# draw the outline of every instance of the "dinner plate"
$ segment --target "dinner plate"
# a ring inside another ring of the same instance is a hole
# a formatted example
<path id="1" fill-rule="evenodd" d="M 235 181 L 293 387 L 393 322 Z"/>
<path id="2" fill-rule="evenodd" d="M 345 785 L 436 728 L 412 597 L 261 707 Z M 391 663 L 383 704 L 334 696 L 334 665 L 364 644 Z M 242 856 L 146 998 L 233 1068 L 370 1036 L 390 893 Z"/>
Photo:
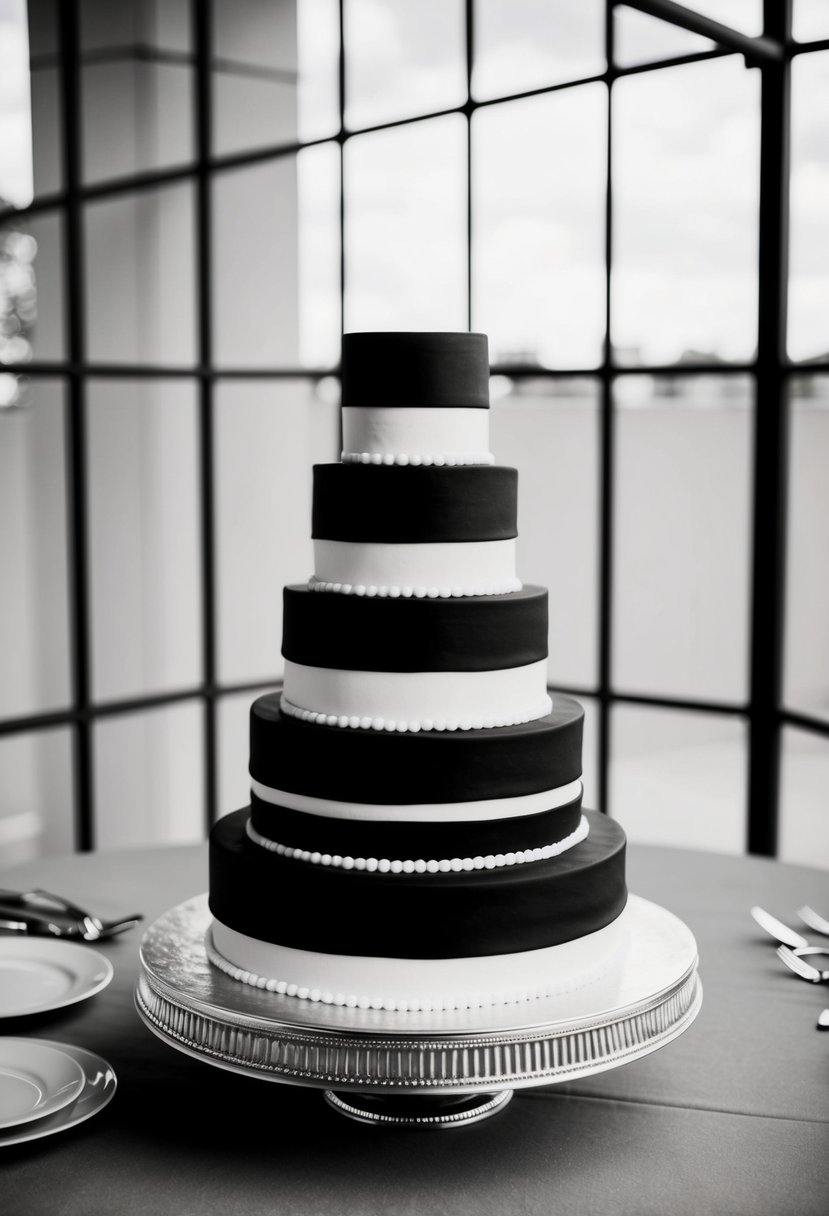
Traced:
<path id="1" fill-rule="evenodd" d="M 27 937 L 0 937 L 0 1019 L 38 1013 L 61 1008 L 88 998 L 108 985 L 113 975 L 112 965 L 103 955 L 87 947 L 65 941 Z"/>
<path id="2" fill-rule="evenodd" d="M 84 1087 L 84 1074 L 80 1064 L 65 1052 L 34 1040 L 19 1038 L 0 1039 L 0 1129 L 15 1126 L 52 1115 L 76 1099 Z"/>
<path id="3" fill-rule="evenodd" d="M 112 1098 L 117 1086 L 117 1077 L 107 1061 L 91 1052 L 73 1045 L 41 1040 L 36 1041 L 46 1047 L 50 1047 L 66 1054 L 80 1066 L 84 1077 L 84 1087 L 75 1102 L 50 1115 L 6 1132 L 0 1131 L 0 1148 L 48 1136 L 68 1129 L 92 1117 L 104 1108 Z"/>

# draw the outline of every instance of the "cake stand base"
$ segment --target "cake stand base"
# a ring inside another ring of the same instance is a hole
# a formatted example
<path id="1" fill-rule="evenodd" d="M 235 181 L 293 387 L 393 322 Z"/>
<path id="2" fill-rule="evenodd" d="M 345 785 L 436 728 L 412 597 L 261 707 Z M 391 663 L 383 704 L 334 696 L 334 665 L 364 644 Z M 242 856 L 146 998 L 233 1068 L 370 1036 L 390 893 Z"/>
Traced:
<path id="1" fill-rule="evenodd" d="M 410 1013 L 354 1009 L 283 996 L 235 981 L 208 963 L 203 940 L 212 919 L 204 895 L 169 910 L 150 927 L 142 941 L 136 1007 L 145 1024 L 167 1044 L 206 1063 L 266 1080 L 324 1089 L 326 1102 L 338 1112 L 368 1125 L 457 1128 L 503 1111 L 515 1089 L 573 1079 L 620 1066 L 656 1050 L 681 1034 L 697 1016 L 702 998 L 695 941 L 688 928 L 669 911 L 631 895 L 626 913 L 627 947 L 592 981 L 555 995 L 517 1003 L 435 1013 Z"/>
<path id="2" fill-rule="evenodd" d="M 364 1124 L 417 1128 L 450 1128 L 478 1122 L 500 1112 L 512 1098 L 513 1091 L 508 1089 L 493 1093 L 480 1093 L 440 1096 L 417 1094 L 398 1096 L 379 1094 L 357 1094 L 345 1096 L 326 1089 L 324 1097 L 329 1106 L 342 1115 Z"/>

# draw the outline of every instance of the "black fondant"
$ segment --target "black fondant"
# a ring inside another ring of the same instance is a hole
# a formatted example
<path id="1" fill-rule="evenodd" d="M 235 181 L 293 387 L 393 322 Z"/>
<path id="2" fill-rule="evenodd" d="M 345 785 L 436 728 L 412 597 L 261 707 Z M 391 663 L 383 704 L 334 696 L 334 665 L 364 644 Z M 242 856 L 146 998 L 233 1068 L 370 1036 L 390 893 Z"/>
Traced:
<path id="1" fill-rule="evenodd" d="M 556 809 L 505 819 L 464 821 L 415 822 L 398 820 L 371 821 L 333 818 L 294 810 L 267 802 L 251 793 L 251 823 L 263 837 L 292 847 L 340 856 L 411 859 L 439 859 L 516 852 L 556 843 L 576 831 L 581 817 L 581 796 Z"/>
<path id="2" fill-rule="evenodd" d="M 624 834 L 618 824 L 599 813 L 589 812 L 590 834 L 585 841 L 551 860 L 488 870 L 425 874 L 384 874 L 315 865 L 288 859 L 253 844 L 244 829 L 250 811 L 246 808 L 220 819 L 210 837 L 210 910 L 223 924 L 249 936 L 299 949 L 338 954 L 398 958 L 453 958 L 513 953 L 556 945 L 594 932 L 617 918 L 626 903 Z"/>
<path id="3" fill-rule="evenodd" d="M 512 797 L 556 788 L 581 777 L 583 708 L 571 698 L 555 694 L 553 712 L 541 719 L 513 727 L 447 732 L 392 733 L 309 724 L 281 713 L 278 692 L 257 698 L 250 710 L 250 775 L 269 787 L 320 798 L 379 804 L 434 803 Z"/>
<path id="4" fill-rule="evenodd" d="M 492 466 L 419 467 L 352 464 L 326 464 L 314 466 L 312 536 L 319 539 L 379 543 L 467 542 L 510 539 L 517 536 L 517 470 L 508 467 Z"/>
<path id="5" fill-rule="evenodd" d="M 389 598 L 314 592 L 303 586 L 289 586 L 284 589 L 282 655 L 297 664 L 346 670 L 402 672 L 479 671 L 515 668 L 543 660 L 547 655 L 547 589 L 530 585 L 512 594 L 475 597 L 427 598 Z"/>
<path id="6" fill-rule="evenodd" d="M 383 407 L 460 407 L 489 408 L 489 372 L 487 338 L 484 334 L 461 332 L 370 332 L 346 334 L 343 338 L 342 389 L 342 406 Z"/>

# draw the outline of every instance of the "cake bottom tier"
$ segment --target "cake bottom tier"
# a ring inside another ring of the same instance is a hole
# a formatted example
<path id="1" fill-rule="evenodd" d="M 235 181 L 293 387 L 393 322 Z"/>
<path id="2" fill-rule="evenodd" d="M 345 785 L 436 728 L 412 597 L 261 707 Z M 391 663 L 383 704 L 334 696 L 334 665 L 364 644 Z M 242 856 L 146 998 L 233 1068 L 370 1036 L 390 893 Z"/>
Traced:
<path id="1" fill-rule="evenodd" d="M 582 938 L 553 947 L 501 955 L 445 959 L 416 959 L 351 956 L 304 951 L 257 940 L 214 920 L 205 939 L 207 955 L 212 964 L 236 980 L 269 991 L 321 1003 L 355 1008 L 410 1012 L 429 1012 L 519 1003 L 575 991 L 597 981 L 624 958 L 628 942 L 626 910 L 610 924 Z"/>
<path id="2" fill-rule="evenodd" d="M 584 812 L 589 825 L 589 837 L 557 857 L 494 869 L 429 873 L 383 873 L 323 867 L 263 849 L 248 836 L 249 807 L 223 818 L 212 829 L 210 844 L 210 909 L 215 919 L 212 939 L 213 961 L 239 978 L 300 996 L 300 989 L 335 998 L 442 1008 L 441 1000 L 469 1000 L 522 992 L 539 995 L 566 974 L 568 984 L 618 951 L 621 926 L 616 924 L 626 904 L 624 833 L 617 823 L 595 812 Z M 561 961 L 563 970 L 550 980 L 552 960 Z"/>

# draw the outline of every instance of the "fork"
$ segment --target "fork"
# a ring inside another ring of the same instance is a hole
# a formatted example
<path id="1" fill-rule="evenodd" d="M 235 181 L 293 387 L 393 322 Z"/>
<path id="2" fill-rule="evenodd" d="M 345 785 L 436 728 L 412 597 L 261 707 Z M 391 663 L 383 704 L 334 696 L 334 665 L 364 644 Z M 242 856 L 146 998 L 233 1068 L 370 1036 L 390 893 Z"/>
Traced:
<path id="1" fill-rule="evenodd" d="M 39 889 L 26 892 L 0 890 L 0 914 L 3 918 L 3 928 L 13 928 L 12 920 L 22 914 L 23 920 L 17 922 L 20 927 L 17 931 L 35 928 L 38 922 L 43 923 L 45 932 L 58 936 L 78 936 L 87 941 L 93 941 L 116 935 L 132 927 L 143 919 L 143 915 L 138 913 L 112 920 L 102 920 L 64 898 Z M 54 924 L 50 919 L 50 914 L 56 912 L 75 921 L 76 925 L 67 927 Z"/>
<path id="2" fill-rule="evenodd" d="M 801 921 L 820 935 L 829 937 L 829 920 L 826 919 L 806 904 L 797 910 L 797 914 Z"/>
<path id="3" fill-rule="evenodd" d="M 822 970 L 805 960 L 804 955 L 810 954 L 826 955 L 828 951 L 818 947 L 809 947 L 793 950 L 782 944 L 776 951 L 777 956 L 781 961 L 801 978 L 813 983 L 824 983 L 829 981 L 829 970 Z"/>

